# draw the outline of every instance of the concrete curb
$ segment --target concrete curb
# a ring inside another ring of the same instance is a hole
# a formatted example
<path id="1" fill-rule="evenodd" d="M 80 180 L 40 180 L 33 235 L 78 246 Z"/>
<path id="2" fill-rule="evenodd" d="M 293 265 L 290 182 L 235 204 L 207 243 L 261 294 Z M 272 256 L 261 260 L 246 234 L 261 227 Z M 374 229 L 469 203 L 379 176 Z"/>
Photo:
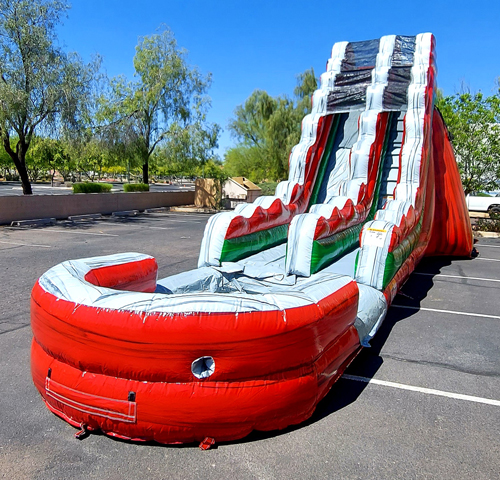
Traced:
<path id="1" fill-rule="evenodd" d="M 143 213 L 164 213 L 169 211 L 169 207 L 158 207 L 156 208 L 151 208 L 145 209 Z"/>
<path id="2" fill-rule="evenodd" d="M 56 223 L 56 218 L 42 218 L 42 219 L 20 220 L 13 221 L 11 222 L 11 226 L 21 227 L 26 226 L 40 226 L 55 225 Z"/>
<path id="3" fill-rule="evenodd" d="M 112 216 L 115 217 L 134 217 L 140 214 L 139 210 L 129 210 L 127 211 L 122 211 L 112 212 Z"/>
<path id="4" fill-rule="evenodd" d="M 490 215 L 486 212 L 469 211 L 469 217 L 472 218 L 490 218 Z"/>
<path id="5" fill-rule="evenodd" d="M 203 208 L 191 206 L 181 206 L 179 207 L 170 207 L 169 210 L 173 212 L 192 213 L 196 213 L 213 214 L 218 213 L 225 210 L 220 210 L 208 208 Z"/>
<path id="6" fill-rule="evenodd" d="M 80 215 L 70 216 L 69 215 L 68 220 L 75 222 L 73 221 L 76 221 L 95 220 L 103 218 L 101 214 L 83 214 L 85 215 Z"/>
<path id="7" fill-rule="evenodd" d="M 474 233 L 474 237 L 481 238 L 500 238 L 500 233 L 496 232 L 489 232 L 475 231 Z"/>

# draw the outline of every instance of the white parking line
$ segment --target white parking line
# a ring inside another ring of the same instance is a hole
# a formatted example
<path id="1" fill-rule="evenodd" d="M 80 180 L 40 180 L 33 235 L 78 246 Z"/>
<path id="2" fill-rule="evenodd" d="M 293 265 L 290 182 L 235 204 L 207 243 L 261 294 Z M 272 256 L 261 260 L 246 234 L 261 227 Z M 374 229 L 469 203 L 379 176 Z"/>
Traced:
<path id="1" fill-rule="evenodd" d="M 151 226 L 137 225 L 131 224 L 127 224 L 126 227 L 127 230 L 131 230 L 136 229 L 143 230 L 146 228 L 151 229 L 170 230 L 174 230 L 177 228 L 175 227 L 171 227 Z M 124 228 L 124 224 L 116 224 L 106 223 L 105 226 L 107 228 Z M 119 236 L 118 234 L 114 235 L 113 233 L 113 236 Z M 107 234 L 110 235 L 112 234 Z"/>
<path id="2" fill-rule="evenodd" d="M 209 213 L 182 213 L 162 212 L 154 212 L 163 215 L 167 215 L 170 217 L 174 217 L 193 218 L 195 217 L 200 218 L 208 218 L 213 214 Z"/>
<path id="3" fill-rule="evenodd" d="M 500 406 L 500 401 L 486 398 L 467 395 L 432 389 L 385 381 L 372 378 L 344 374 L 341 378 L 349 380 L 390 387 L 399 389 L 413 391 L 430 395 L 440 396 L 460 400 L 468 401 L 496 406 Z"/>
<path id="4" fill-rule="evenodd" d="M 48 245 L 32 244 L 28 244 L 13 242 L 0 241 L 0 243 L 5 244 L 20 246 L 36 247 L 45 248 L 50 248 L 52 247 Z"/>
<path id="5" fill-rule="evenodd" d="M 414 310 L 419 311 L 419 310 L 424 311 L 429 311 L 433 312 L 453 314 L 458 315 L 471 316 L 487 318 L 498 319 L 500 320 L 500 316 L 483 314 L 475 313 L 462 312 L 446 310 L 427 308 L 423 307 L 407 306 L 394 304 L 390 306 L 392 307 L 406 309 Z"/>
<path id="6" fill-rule="evenodd" d="M 477 247 L 497 248 L 500 248 L 500 245 L 495 245 L 479 244 L 474 245 Z"/>
<path id="7" fill-rule="evenodd" d="M 494 261 L 500 262 L 500 259 L 495 259 L 480 257 L 476 257 L 475 261 L 476 260 L 479 260 Z"/>
<path id="8" fill-rule="evenodd" d="M 59 186 L 57 187 L 51 186 L 33 185 L 32 188 L 33 190 L 44 189 L 49 189 L 64 190 L 68 191 L 72 190 L 72 187 L 63 187 Z M 13 188 L 12 186 L 12 190 L 22 190 L 22 187 L 18 187 L 14 186 Z"/>
<path id="9" fill-rule="evenodd" d="M 156 215 L 173 217 L 190 218 L 195 218 L 193 217 L 200 218 L 208 218 L 213 214 L 194 214 L 188 213 L 190 214 L 176 213 L 172 213 L 167 211 L 165 212 L 153 212 L 147 215 Z"/>
<path id="10" fill-rule="evenodd" d="M 440 277 L 457 278 L 461 279 L 478 280 L 483 281 L 500 282 L 500 279 L 483 278 L 479 277 L 458 276 L 458 275 L 437 274 L 418 272 L 413 272 L 414 275 L 423 275 L 427 276 Z"/>
<path id="11" fill-rule="evenodd" d="M 116 234 L 100 233 L 89 232 L 75 231 L 64 230 L 54 229 L 46 228 L 48 229 L 38 230 L 30 230 L 30 234 L 32 232 L 42 232 L 47 233 L 45 232 L 54 233 L 62 233 L 80 235 L 84 235 L 105 236 L 117 237 L 120 236 Z"/>
<path id="12" fill-rule="evenodd" d="M 200 221 L 184 220 L 180 220 L 166 219 L 172 222 L 185 223 L 203 223 Z"/>

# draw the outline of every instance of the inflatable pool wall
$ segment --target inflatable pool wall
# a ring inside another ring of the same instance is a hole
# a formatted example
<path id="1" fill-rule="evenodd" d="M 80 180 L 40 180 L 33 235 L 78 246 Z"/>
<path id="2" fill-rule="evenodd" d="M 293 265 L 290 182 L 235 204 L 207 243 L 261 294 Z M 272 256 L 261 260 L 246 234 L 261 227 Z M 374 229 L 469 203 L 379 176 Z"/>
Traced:
<path id="1" fill-rule="evenodd" d="M 305 421 L 363 346 L 367 346 L 382 322 L 393 299 L 424 254 L 471 255 L 472 235 L 460 179 L 444 122 L 433 104 L 436 71 L 434 37 L 428 33 L 414 37 L 393 35 L 366 42 L 335 43 L 319 88 L 314 94 L 312 113 L 303 119 L 300 143 L 291 151 L 289 180 L 278 184 L 275 196 L 260 198 L 254 203 L 212 216 L 206 225 L 197 269 L 158 280 L 155 258 L 135 252 L 62 262 L 41 276 L 32 290 L 31 315 L 33 334 L 31 362 L 33 381 L 50 411 L 86 431 L 98 430 L 114 437 L 170 443 L 239 439 L 254 430 L 274 430 Z"/>

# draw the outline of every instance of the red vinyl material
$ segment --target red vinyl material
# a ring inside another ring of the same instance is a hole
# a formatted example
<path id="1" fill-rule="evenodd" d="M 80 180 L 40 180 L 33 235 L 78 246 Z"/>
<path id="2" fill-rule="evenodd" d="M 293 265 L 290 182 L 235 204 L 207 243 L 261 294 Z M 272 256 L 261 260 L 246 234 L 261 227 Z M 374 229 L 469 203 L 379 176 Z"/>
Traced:
<path id="1" fill-rule="evenodd" d="M 122 290 L 142 292 L 154 292 L 156 287 L 157 271 L 158 267 L 155 258 L 148 258 L 131 263 L 129 263 L 126 269 L 119 265 L 106 266 L 90 270 L 85 276 L 85 280 L 93 285 Z"/>
<path id="2" fill-rule="evenodd" d="M 164 443 L 184 443 L 203 440 L 207 435 L 219 441 L 232 440 L 246 436 L 254 429 L 263 431 L 278 429 L 304 421 L 312 414 L 317 403 L 343 371 L 348 362 L 359 347 L 359 339 L 354 327 L 349 327 L 337 341 L 338 346 L 328 353 L 334 359 L 325 372 L 320 372 L 313 368 L 301 376 L 280 380 L 251 380 L 239 382 L 210 381 L 200 382 L 146 382 L 86 372 L 59 361 L 48 355 L 34 339 L 32 346 L 32 373 L 35 385 L 40 392 L 50 410 L 75 426 L 85 425 L 89 430 L 100 430 L 110 435 L 125 439 L 140 440 L 153 440 Z M 130 391 L 134 393 L 136 401 L 128 401 Z M 51 379 L 46 379 L 50 367 Z"/>
<path id="3" fill-rule="evenodd" d="M 317 402 L 323 397 L 359 348 L 359 337 L 353 325 L 357 314 L 358 292 L 357 284 L 353 281 L 315 304 L 283 310 L 244 313 L 148 314 L 124 310 L 99 309 L 59 299 L 36 284 L 32 293 L 32 325 L 34 336 L 32 351 L 32 371 L 35 384 L 51 410 L 74 425 L 83 425 L 122 438 L 153 440 L 166 443 L 200 441 L 208 436 L 220 440 L 240 438 L 254 429 L 265 430 L 281 428 L 304 420 L 311 415 Z M 209 354 L 215 362 L 214 374 L 205 379 L 196 379 L 191 370 L 193 361 Z M 122 278 L 129 278 L 128 267 L 136 262 L 120 264 Z"/>
<path id="4" fill-rule="evenodd" d="M 444 255 L 470 257 L 473 249 L 473 237 L 468 210 L 460 177 L 452 146 L 448 137 L 446 127 L 440 113 L 436 111 L 434 115 L 433 126 L 432 160 L 435 171 L 435 180 L 434 189 L 436 198 L 433 228 L 431 238 L 425 254 L 427 256 Z"/>

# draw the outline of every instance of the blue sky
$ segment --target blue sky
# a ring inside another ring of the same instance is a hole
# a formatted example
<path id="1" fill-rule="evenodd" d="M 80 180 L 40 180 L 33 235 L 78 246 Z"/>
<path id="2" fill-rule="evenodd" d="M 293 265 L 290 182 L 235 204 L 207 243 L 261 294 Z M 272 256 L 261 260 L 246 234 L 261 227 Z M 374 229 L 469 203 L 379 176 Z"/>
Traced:
<path id="1" fill-rule="evenodd" d="M 108 76 L 123 74 L 131 79 L 133 74 L 132 62 L 138 37 L 154 33 L 161 24 L 168 25 L 175 35 L 179 45 L 189 51 L 188 62 L 213 75 L 213 83 L 209 93 L 212 99 L 209 119 L 220 124 L 224 130 L 220 140 L 219 155 L 234 143 L 226 127 L 235 109 L 256 89 L 266 90 L 270 95 L 292 94 L 297 74 L 313 66 L 317 77 L 323 72 L 333 44 L 338 41 L 355 41 L 372 39 L 389 34 L 412 35 L 430 31 L 437 37 L 438 85 L 447 96 L 460 90 L 463 83 L 474 92 L 481 90 L 487 95 L 494 91 L 496 78 L 500 77 L 500 4 L 499 0 L 411 1 L 344 1 L 250 0 L 244 1 L 182 0 L 73 0 L 68 15 L 59 31 L 59 40 L 66 50 L 79 52 L 87 62 L 95 52 L 101 54 Z"/>

